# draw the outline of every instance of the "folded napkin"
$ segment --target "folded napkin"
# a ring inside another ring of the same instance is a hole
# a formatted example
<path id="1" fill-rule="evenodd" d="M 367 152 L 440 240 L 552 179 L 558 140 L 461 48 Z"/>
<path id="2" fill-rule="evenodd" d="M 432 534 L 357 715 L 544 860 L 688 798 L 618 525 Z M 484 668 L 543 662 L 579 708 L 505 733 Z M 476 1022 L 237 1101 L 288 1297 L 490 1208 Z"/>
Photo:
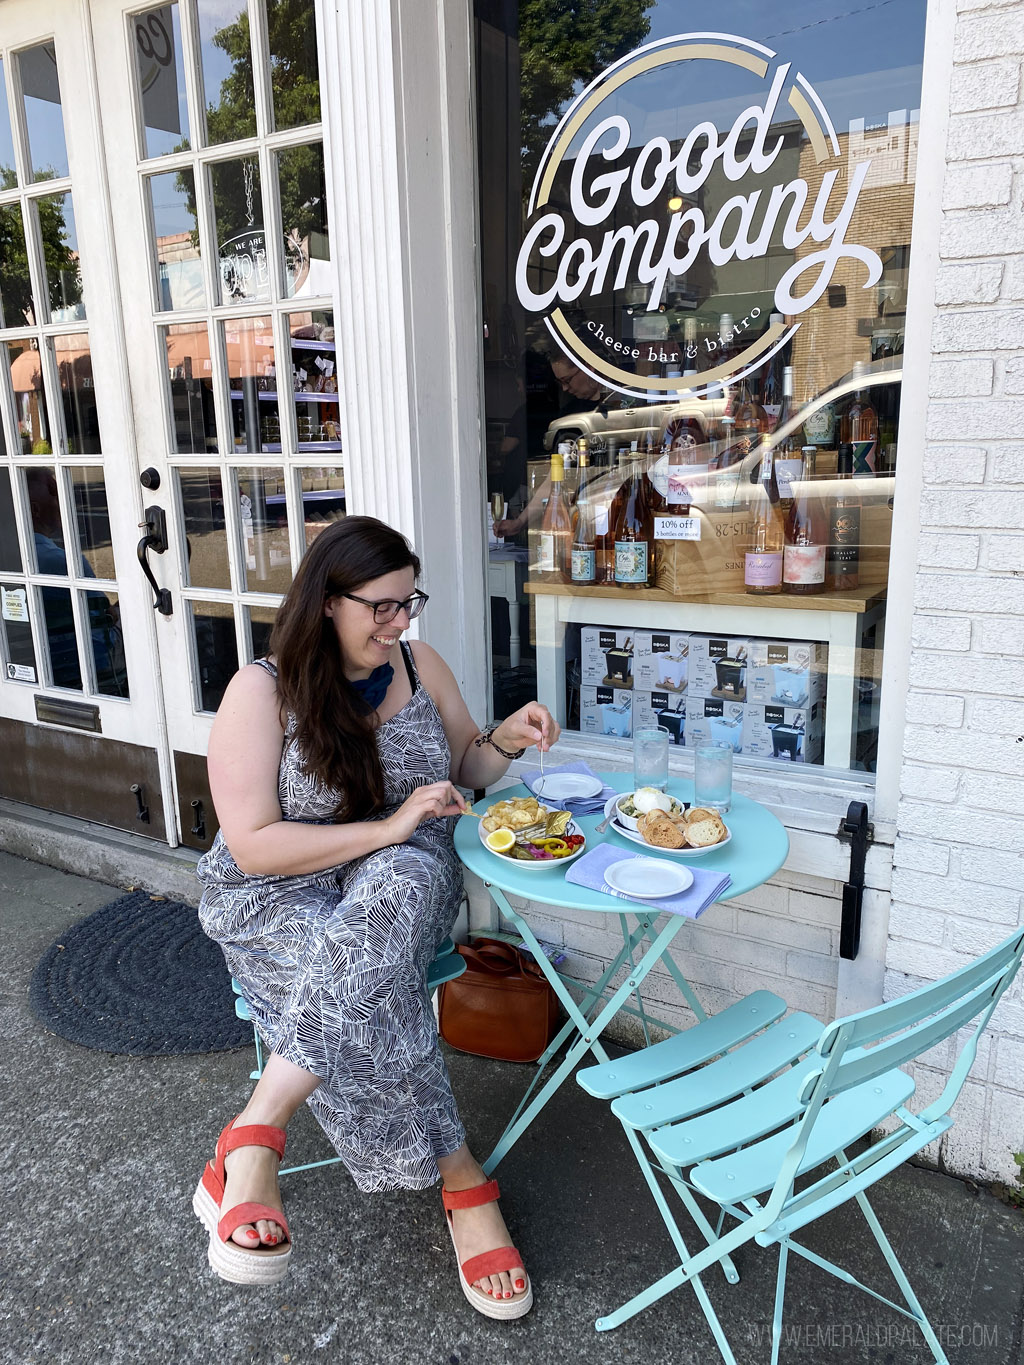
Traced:
<path id="1" fill-rule="evenodd" d="M 575 817 L 602 812 L 609 798 L 616 794 L 614 788 L 605 785 L 600 792 L 591 797 L 575 799 L 559 803 L 559 808 L 569 810 Z M 543 777 L 547 778 L 559 774 L 583 774 L 590 777 L 597 777 L 585 762 L 579 761 L 545 769 Z M 536 783 L 540 781 L 542 774 L 537 770 L 522 778 L 529 791 L 548 804 L 553 799 L 539 794 L 535 790 Z"/>
<path id="2" fill-rule="evenodd" d="M 629 901 L 633 906 L 646 907 L 695 919 L 717 900 L 731 883 L 731 875 L 687 865 L 693 876 L 693 884 L 682 893 L 659 899 L 638 899 L 612 889 L 604 880 L 605 871 L 611 864 L 646 855 L 630 855 L 606 843 L 602 843 L 572 863 L 565 872 L 565 880 Z"/>

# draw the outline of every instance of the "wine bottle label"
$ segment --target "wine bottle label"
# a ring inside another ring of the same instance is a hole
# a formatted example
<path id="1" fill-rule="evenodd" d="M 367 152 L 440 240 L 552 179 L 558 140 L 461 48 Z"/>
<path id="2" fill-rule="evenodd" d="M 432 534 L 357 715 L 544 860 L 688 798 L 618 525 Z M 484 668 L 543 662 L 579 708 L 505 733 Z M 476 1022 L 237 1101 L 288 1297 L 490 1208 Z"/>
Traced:
<path id="1" fill-rule="evenodd" d="M 829 513 L 829 544 L 828 557 L 829 565 L 835 570 L 843 569 L 855 570 L 859 564 L 861 529 L 861 507 L 831 507 Z"/>
<path id="2" fill-rule="evenodd" d="M 804 422 L 804 433 L 808 443 L 820 446 L 830 446 L 834 439 L 835 417 L 834 409 L 831 405 L 827 404 L 812 413 Z"/>
<path id="3" fill-rule="evenodd" d="M 801 585 L 823 583 L 825 578 L 826 556 L 826 547 L 822 545 L 787 545 L 784 550 L 783 583 Z"/>
<path id="4" fill-rule="evenodd" d="M 621 583 L 646 584 L 648 580 L 648 546 L 646 541 L 615 541 L 615 581 Z"/>
<path id="5" fill-rule="evenodd" d="M 535 567 L 537 572 L 542 573 L 546 572 L 553 573 L 555 569 L 555 538 L 553 534 L 541 532 L 538 538 L 538 553 Z"/>
<path id="6" fill-rule="evenodd" d="M 670 465 L 668 470 L 667 501 L 670 505 L 685 505 L 700 501 L 707 485 L 708 464 L 700 464 Z"/>
<path id="7" fill-rule="evenodd" d="M 776 476 L 780 497 L 789 498 L 793 497 L 792 486 L 793 482 L 800 479 L 802 472 L 802 457 L 780 457 L 776 459 Z"/>
<path id="8" fill-rule="evenodd" d="M 571 577 L 574 582 L 587 583 L 594 582 L 596 575 L 596 555 L 593 549 L 581 549 L 573 548 L 571 555 Z"/>
<path id="9" fill-rule="evenodd" d="M 870 476 L 875 473 L 877 448 L 877 442 L 873 440 L 852 442 L 853 452 L 853 475 Z"/>
<path id="10" fill-rule="evenodd" d="M 779 552 L 755 553 L 749 552 L 745 553 L 744 582 L 748 587 L 776 587 L 781 584 L 783 571 L 783 553 Z"/>

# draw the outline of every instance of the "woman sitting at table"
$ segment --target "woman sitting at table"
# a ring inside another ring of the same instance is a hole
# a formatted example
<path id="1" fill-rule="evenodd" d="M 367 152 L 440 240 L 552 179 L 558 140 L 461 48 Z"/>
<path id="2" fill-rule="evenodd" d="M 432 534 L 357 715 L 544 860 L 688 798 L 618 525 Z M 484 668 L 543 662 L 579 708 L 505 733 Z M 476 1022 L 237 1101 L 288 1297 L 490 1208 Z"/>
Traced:
<path id="1" fill-rule="evenodd" d="M 209 744 L 209 776 L 221 831 L 197 870 L 205 888 L 199 912 L 204 929 L 220 945 L 272 1055 L 243 1112 L 223 1130 L 195 1195 L 194 1208 L 210 1232 L 210 1264 L 223 1278 L 242 1283 L 272 1283 L 285 1273 L 292 1246 L 276 1179 L 286 1123 L 305 1100 L 363 1192 L 424 1188 L 443 1178 L 443 1198 L 465 1295 L 487 1317 L 520 1317 L 532 1305 L 532 1288 L 497 1207 L 498 1183 L 486 1179 L 468 1147 L 450 1087 L 426 986 L 426 970 L 455 921 L 463 890 L 451 821 L 466 805 L 454 784 L 480 789 L 496 781 L 526 746 L 551 747 L 560 731 L 547 709 L 534 701 L 484 733 L 473 723 L 451 670 L 431 647 L 400 638 L 428 600 L 416 587 L 420 562 L 400 534 L 373 518 L 349 516 L 322 532 L 303 559 L 272 631 L 271 656 L 235 673 L 217 715 Z"/>

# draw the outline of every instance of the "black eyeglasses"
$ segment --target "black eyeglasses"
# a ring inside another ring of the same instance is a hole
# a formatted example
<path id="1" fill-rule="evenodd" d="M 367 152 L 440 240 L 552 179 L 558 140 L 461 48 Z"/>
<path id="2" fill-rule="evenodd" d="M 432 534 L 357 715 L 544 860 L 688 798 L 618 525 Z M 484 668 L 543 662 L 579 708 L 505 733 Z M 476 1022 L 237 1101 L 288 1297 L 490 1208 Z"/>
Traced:
<path id="1" fill-rule="evenodd" d="M 409 598 L 402 601 L 391 600 L 371 601 L 350 593 L 340 595 L 373 609 L 375 623 L 380 624 L 391 623 L 403 609 L 407 612 L 410 621 L 418 617 L 429 599 L 428 594 L 417 592 Z"/>

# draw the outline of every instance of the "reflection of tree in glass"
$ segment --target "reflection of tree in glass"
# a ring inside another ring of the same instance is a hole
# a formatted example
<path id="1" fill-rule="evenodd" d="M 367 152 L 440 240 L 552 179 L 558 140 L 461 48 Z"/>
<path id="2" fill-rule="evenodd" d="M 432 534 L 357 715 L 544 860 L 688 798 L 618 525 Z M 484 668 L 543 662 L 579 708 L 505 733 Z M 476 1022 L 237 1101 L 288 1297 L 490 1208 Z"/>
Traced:
<path id="1" fill-rule="evenodd" d="M 268 0 L 267 16 L 276 127 L 280 130 L 320 121 L 319 83 L 316 56 L 315 12 L 308 0 Z M 252 62 L 248 14 L 244 9 L 237 20 L 214 33 L 212 41 L 231 59 L 231 70 L 222 82 L 216 107 L 208 100 L 207 120 L 210 142 L 225 143 L 255 134 Z M 283 231 L 288 242 L 305 242 L 313 231 L 322 230 L 325 221 L 323 156 L 320 143 L 310 147 L 289 148 L 280 155 L 279 176 Z M 221 242 L 251 226 L 263 227 L 262 204 L 257 190 L 253 197 L 254 223 L 249 224 L 242 162 L 222 163 L 214 180 L 214 205 Z M 195 218 L 195 190 L 191 181 L 179 178 L 178 186 L 186 198 L 189 213 Z"/>
<path id="2" fill-rule="evenodd" d="M 69 308 L 81 303 L 82 291 L 77 251 L 71 247 L 65 218 L 64 194 L 40 197 L 36 202 L 48 285 L 50 310 Z M 20 211 L 15 203 L 8 213 L 0 214 L 0 275 L 6 326 L 18 325 L 14 320 L 34 316 L 26 245 Z M 17 182 L 13 168 L 0 165 L 0 190 L 15 189 Z M 51 168 L 36 175 L 38 180 L 56 179 L 56 171 Z"/>
<path id="3" fill-rule="evenodd" d="M 646 14 L 654 0 L 519 0 L 519 40 L 521 67 L 521 126 L 524 186 L 528 192 L 542 151 L 550 137 L 563 105 L 607 66 L 641 44 L 649 33 L 650 21 Z"/>

